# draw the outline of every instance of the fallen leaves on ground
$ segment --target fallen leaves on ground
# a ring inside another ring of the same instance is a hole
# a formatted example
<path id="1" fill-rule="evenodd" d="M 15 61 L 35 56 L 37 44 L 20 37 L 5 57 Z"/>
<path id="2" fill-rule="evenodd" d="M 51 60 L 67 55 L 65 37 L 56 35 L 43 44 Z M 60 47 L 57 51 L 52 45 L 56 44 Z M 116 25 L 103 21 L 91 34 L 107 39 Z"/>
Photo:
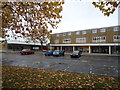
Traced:
<path id="1" fill-rule="evenodd" d="M 57 71 L 47 70 L 31 68 L 24 67 L 8 66 L 3 66 L 2 68 L 2 72 L 3 88 L 109 88 L 118 88 L 118 87 L 120 80 L 120 79 L 113 77 L 101 76 L 85 74 L 78 74 L 66 72 Z"/>

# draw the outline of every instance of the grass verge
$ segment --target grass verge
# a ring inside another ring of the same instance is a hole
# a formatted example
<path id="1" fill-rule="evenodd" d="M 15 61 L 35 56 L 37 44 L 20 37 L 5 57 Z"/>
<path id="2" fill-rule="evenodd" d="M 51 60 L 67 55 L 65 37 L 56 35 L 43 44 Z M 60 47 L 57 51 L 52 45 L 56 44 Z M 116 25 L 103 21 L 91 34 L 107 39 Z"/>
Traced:
<path id="1" fill-rule="evenodd" d="M 2 66 L 2 75 L 3 85 L 2 83 L 3 88 L 76 88 L 95 88 L 116 88 L 117 90 L 120 80 L 120 79 L 114 77 L 100 76 L 96 75 L 82 74 L 69 73 L 67 72 L 55 71 L 39 69 L 23 67 L 9 66 Z"/>

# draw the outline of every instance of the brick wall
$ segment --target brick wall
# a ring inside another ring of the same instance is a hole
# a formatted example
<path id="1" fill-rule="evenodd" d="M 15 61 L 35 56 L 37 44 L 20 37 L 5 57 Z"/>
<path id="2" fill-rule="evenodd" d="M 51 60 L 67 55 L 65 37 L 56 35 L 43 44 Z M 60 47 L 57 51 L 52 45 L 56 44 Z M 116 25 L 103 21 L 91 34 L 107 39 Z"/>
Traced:
<path id="1" fill-rule="evenodd" d="M 59 44 L 63 44 L 63 39 L 70 38 L 71 38 L 71 43 L 69 44 L 78 44 L 76 42 L 76 38 L 86 38 L 86 43 L 94 43 L 92 41 L 92 37 L 95 37 L 106 36 L 106 43 L 114 43 L 113 40 L 113 36 L 116 35 L 120 35 L 119 31 L 113 31 L 114 26 L 112 27 L 105 27 L 106 31 L 107 32 L 100 32 L 100 29 L 103 29 L 101 28 L 97 28 L 97 33 L 92 33 L 92 30 L 95 30 L 93 29 L 91 29 L 79 31 L 81 33 L 77 35 L 76 36 L 76 31 L 71 32 L 71 35 L 67 35 L 63 36 L 64 33 L 58 33 L 59 35 L 58 37 L 57 34 L 51 34 L 50 42 L 51 44 L 55 44 L 54 40 L 55 41 L 57 38 L 59 41 L 58 45 Z M 82 34 L 82 31 L 86 31 L 86 34 Z M 67 33 L 69 32 L 64 32 Z M 120 26 L 119 27 L 120 29 Z"/>

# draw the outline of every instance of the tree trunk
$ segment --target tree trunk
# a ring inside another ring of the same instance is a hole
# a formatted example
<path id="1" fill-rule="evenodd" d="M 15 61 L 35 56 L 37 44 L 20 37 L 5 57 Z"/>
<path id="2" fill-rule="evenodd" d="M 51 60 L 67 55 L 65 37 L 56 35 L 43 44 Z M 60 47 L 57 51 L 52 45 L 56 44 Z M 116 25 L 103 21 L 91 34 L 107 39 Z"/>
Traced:
<path id="1" fill-rule="evenodd" d="M 41 40 L 41 49 L 43 52 L 43 42 Z"/>

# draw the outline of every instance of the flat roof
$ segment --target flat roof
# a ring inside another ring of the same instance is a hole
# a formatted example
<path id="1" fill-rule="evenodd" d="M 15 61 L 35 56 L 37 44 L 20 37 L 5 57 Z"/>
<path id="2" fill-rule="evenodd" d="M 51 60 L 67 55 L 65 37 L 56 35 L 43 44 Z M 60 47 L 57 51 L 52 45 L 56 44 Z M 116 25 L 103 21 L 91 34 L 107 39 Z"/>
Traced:
<path id="1" fill-rule="evenodd" d="M 113 27 L 120 26 L 120 25 L 117 25 L 115 26 L 103 27 L 97 28 L 93 28 L 81 30 L 70 31 L 58 33 L 54 33 L 51 35 L 55 34 L 59 34 L 71 32 L 84 31 L 93 29 L 97 29 L 108 28 Z"/>

